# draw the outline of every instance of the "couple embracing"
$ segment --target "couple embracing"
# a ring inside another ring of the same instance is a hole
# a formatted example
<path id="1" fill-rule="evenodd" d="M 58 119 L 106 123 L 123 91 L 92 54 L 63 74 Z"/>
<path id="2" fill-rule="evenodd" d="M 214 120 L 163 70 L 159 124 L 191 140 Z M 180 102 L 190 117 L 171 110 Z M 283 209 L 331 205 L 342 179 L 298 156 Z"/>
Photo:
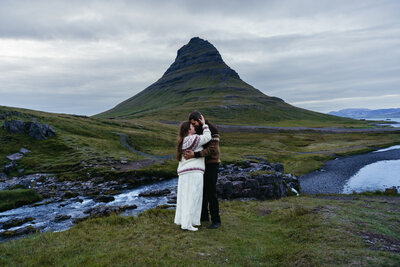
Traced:
<path id="1" fill-rule="evenodd" d="M 174 222 L 184 230 L 197 231 L 196 226 L 200 226 L 201 221 L 209 221 L 209 214 L 210 212 L 212 224 L 207 228 L 215 229 L 221 226 L 221 222 L 219 214 L 219 206 L 216 191 L 216 185 L 220 160 L 219 157 L 219 135 L 216 126 L 208 122 L 198 111 L 194 111 L 189 116 L 189 120 L 182 123 L 179 128 L 177 149 L 178 171 L 179 178 L 178 183 L 176 212 Z"/>

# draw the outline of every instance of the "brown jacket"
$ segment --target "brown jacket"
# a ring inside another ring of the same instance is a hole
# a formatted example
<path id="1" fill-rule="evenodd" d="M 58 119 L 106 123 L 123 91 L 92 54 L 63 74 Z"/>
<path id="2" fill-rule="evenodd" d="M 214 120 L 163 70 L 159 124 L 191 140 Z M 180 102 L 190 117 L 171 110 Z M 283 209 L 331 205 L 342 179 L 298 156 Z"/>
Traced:
<path id="1" fill-rule="evenodd" d="M 213 163 L 220 163 L 220 159 L 219 140 L 219 134 L 212 134 L 212 138 L 210 142 L 206 144 L 204 149 L 198 152 L 194 153 L 196 158 L 201 157 L 205 157 L 205 162 L 206 164 Z"/>

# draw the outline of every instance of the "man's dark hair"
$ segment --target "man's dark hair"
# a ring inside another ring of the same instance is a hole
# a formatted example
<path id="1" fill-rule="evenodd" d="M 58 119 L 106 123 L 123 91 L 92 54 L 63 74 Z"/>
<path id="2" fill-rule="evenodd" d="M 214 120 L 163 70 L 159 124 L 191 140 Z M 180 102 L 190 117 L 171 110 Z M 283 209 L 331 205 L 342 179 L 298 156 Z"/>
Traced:
<path id="1" fill-rule="evenodd" d="M 189 119 L 187 120 L 191 121 L 192 119 L 196 121 L 200 121 L 202 114 L 198 111 L 193 111 L 191 114 L 190 112 Z"/>

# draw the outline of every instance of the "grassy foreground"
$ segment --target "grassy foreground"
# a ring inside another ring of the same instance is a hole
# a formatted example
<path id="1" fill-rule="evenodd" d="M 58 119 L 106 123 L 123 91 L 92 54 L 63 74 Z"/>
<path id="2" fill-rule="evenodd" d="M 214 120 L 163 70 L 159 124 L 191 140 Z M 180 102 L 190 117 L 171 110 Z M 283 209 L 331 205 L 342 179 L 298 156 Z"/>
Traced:
<path id="1" fill-rule="evenodd" d="M 219 230 L 208 230 L 204 224 L 197 232 L 182 231 L 173 223 L 174 211 L 157 209 L 148 211 L 137 217 L 128 217 L 114 216 L 86 221 L 65 232 L 40 234 L 17 240 L 0 244 L 0 266 L 173 266 L 336 266 L 340 265 L 359 266 L 395 266 L 400 264 L 400 197 L 339 196 L 313 196 L 290 197 L 274 201 L 226 201 L 221 203 L 221 214 L 223 225 Z"/>
<path id="2" fill-rule="evenodd" d="M 16 189 L 14 190 L 0 190 L 0 212 L 11 209 L 17 208 L 24 205 L 33 203 L 42 200 L 42 196 L 35 191 L 31 189 Z"/>

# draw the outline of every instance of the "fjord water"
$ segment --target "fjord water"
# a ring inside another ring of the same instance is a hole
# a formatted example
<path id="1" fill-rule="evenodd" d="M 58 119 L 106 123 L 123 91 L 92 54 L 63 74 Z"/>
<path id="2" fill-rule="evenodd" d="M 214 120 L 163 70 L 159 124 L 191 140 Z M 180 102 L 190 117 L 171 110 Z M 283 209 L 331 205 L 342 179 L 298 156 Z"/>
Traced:
<path id="1" fill-rule="evenodd" d="M 373 118 L 367 120 L 380 121 L 384 121 L 387 123 L 381 124 L 378 125 L 385 126 L 400 127 L 400 118 L 374 118 L 372 119 Z"/>
<path id="2" fill-rule="evenodd" d="M 392 187 L 396 187 L 400 192 L 400 160 L 383 160 L 365 166 L 359 170 L 356 174 L 352 176 L 344 186 L 343 193 L 348 194 L 354 192 L 377 191 L 375 190 L 383 191 L 387 188 Z M 375 120 L 380 120 L 385 121 L 392 122 L 384 125 L 395 127 L 400 127 L 400 118 L 380 118 Z M 383 152 L 396 149 L 400 149 L 400 145 L 378 150 L 372 153 L 376 153 Z"/>
<path id="3" fill-rule="evenodd" d="M 355 175 L 350 178 L 344 187 L 343 193 L 348 194 L 355 192 L 376 191 L 376 190 L 383 191 L 387 188 L 394 187 L 400 190 L 400 160 L 385 160 L 383 161 L 379 161 L 368 165 L 360 169 Z"/>
<path id="4" fill-rule="evenodd" d="M 299 177 L 302 193 L 312 194 L 341 193 L 351 193 L 354 191 L 359 192 L 367 190 L 370 191 L 382 190 L 389 187 L 400 186 L 398 182 L 398 177 L 400 173 L 398 170 L 400 162 L 400 147 L 398 145 L 368 153 L 336 158 L 325 163 L 325 166 L 321 169 Z M 353 179 L 360 182 L 349 182 L 354 180 Z"/>

